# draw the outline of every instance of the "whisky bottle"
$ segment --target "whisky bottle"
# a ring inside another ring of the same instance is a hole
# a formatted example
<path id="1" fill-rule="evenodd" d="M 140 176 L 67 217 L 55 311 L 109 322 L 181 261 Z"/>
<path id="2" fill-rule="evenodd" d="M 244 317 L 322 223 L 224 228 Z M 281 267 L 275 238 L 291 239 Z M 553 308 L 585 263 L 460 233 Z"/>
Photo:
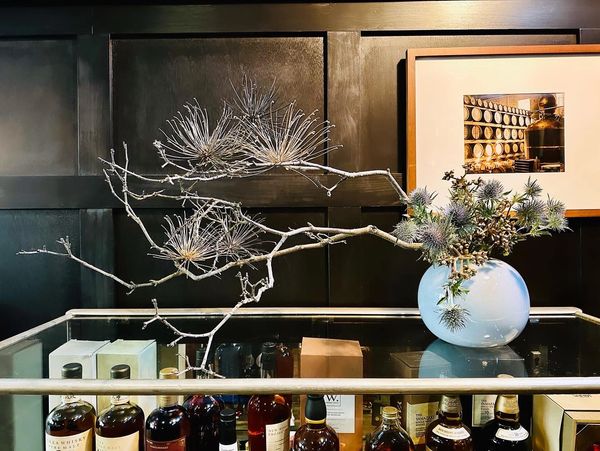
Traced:
<path id="1" fill-rule="evenodd" d="M 523 451 L 530 449 L 529 440 L 529 433 L 523 428 L 519 422 L 519 413 L 518 397 L 515 395 L 498 395 L 495 405 L 494 412 L 495 418 L 491 420 L 484 426 L 483 435 L 485 438 L 485 444 L 483 450 L 496 451 L 510 450 Z"/>
<path id="2" fill-rule="evenodd" d="M 45 446 L 47 451 L 93 451 L 94 445 L 94 426 L 96 418 L 96 414 L 93 406 L 87 402 L 83 401 L 76 395 L 62 395 L 60 404 L 50 412 L 46 420 L 45 429 Z M 61 374 L 63 379 L 82 379 L 82 365 L 78 363 L 69 363 L 62 367 Z"/>
<path id="3" fill-rule="evenodd" d="M 426 449 L 429 451 L 473 451 L 473 442 L 470 430 L 462 421 L 462 407 L 458 396 L 451 396 L 443 395 L 440 404 L 438 412 L 438 419 L 432 422 L 428 427 L 426 433 Z"/>
<path id="4" fill-rule="evenodd" d="M 161 450 L 178 451 L 187 451 L 188 439 L 190 431 L 190 422 L 189 417 L 186 411 L 181 405 L 177 404 L 177 396 L 169 395 L 158 396 L 158 406 L 147 418 L 145 429 L 145 435 L 146 451 L 157 451 Z M 159 379 L 177 379 L 177 368 L 165 368 L 159 371 Z"/>
<path id="5" fill-rule="evenodd" d="M 337 434 L 331 427 L 326 424 L 326 405 L 324 401 L 323 395 L 308 394 L 304 413 L 305 423 L 295 432 L 293 443 L 293 451 L 339 451 L 339 440 Z"/>
<path id="6" fill-rule="evenodd" d="M 253 395 L 248 402 L 248 440 L 251 451 L 289 451 L 290 422 L 291 410 L 283 396 L 275 394 L 276 395 Z M 276 345 L 272 343 L 263 343 L 260 366 L 261 378 L 274 378 L 276 365 Z"/>
<path id="7" fill-rule="evenodd" d="M 144 451 L 144 414 L 141 408 L 129 401 L 129 397 L 125 395 L 113 395 L 111 398 L 111 405 L 99 415 L 96 421 L 96 451 L 110 451 L 114 450 L 125 451 Z M 123 364 L 112 366 L 110 373 L 112 379 L 130 379 L 130 366 Z"/>
<path id="8" fill-rule="evenodd" d="M 220 411 L 219 434 L 219 445 L 218 447 L 219 451 L 238 451 L 238 446 L 236 430 L 236 413 L 233 409 L 227 408 Z"/>
<path id="9" fill-rule="evenodd" d="M 365 451 L 414 451 L 415 447 L 411 439 L 407 433 L 400 425 L 399 413 L 397 408 L 391 406 L 387 406 L 382 409 L 382 423 L 372 434 L 365 446 Z"/>
<path id="10" fill-rule="evenodd" d="M 219 447 L 219 416 L 222 406 L 220 401 L 214 397 L 209 395 L 195 394 L 187 397 L 183 404 L 190 418 L 191 429 L 188 446 L 190 451 L 218 451 Z M 196 351 L 196 367 L 200 367 L 205 355 L 205 348 L 201 348 Z M 206 379 L 209 377 L 207 373 L 198 370 L 195 375 L 196 379 Z"/>

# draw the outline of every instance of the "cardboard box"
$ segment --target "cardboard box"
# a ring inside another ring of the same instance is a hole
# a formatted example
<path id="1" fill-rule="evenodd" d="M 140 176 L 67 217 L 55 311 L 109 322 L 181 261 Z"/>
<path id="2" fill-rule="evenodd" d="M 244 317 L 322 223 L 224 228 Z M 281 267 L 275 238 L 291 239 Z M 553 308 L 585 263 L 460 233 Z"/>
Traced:
<path id="1" fill-rule="evenodd" d="M 533 419 L 532 442 L 534 451 L 577 451 L 581 450 L 588 451 L 593 443 L 600 443 L 600 394 L 593 395 L 535 395 L 533 403 Z"/>
<path id="2" fill-rule="evenodd" d="M 436 395 L 402 395 L 401 423 L 411 437 L 417 450 L 425 450 L 425 434 L 427 426 L 437 418 L 437 413 L 440 397 Z M 450 363 L 436 354 L 428 351 L 415 351 L 390 354 L 394 370 L 394 375 L 401 378 L 419 378 L 419 371 L 426 371 L 435 374 L 450 374 Z"/>
<path id="3" fill-rule="evenodd" d="M 97 367 L 96 356 L 97 352 L 109 342 L 108 340 L 102 341 L 73 340 L 68 341 L 53 351 L 49 355 L 49 378 L 54 379 L 60 379 L 62 367 L 66 364 L 71 363 L 80 363 L 82 366 L 82 379 L 96 379 L 97 373 Z M 49 395 L 49 409 L 51 410 L 60 403 L 60 396 L 56 395 Z M 86 395 L 81 398 L 97 408 L 97 400 L 95 395 Z"/>
<path id="4" fill-rule="evenodd" d="M 354 340 L 346 340 L 326 339 L 303 337 L 300 358 L 300 377 L 307 378 L 363 378 L 363 357 L 359 342 Z M 362 405 L 362 396 L 346 395 L 326 395 L 325 400 L 327 407 L 327 423 L 335 429 L 338 434 L 340 442 L 340 449 L 344 451 L 360 451 L 362 447 L 362 432 L 363 428 Z M 301 397 L 301 412 L 304 412 L 305 398 Z M 302 421 L 305 419 L 301 414 Z"/>
<path id="5" fill-rule="evenodd" d="M 126 364 L 130 366 L 131 372 L 131 379 L 157 379 L 157 348 L 155 340 L 125 340 L 119 339 L 102 347 L 97 354 L 97 379 L 110 379 L 110 371 L 113 366 L 120 364 Z M 130 399 L 142 408 L 146 417 L 153 411 L 157 404 L 155 396 L 131 396 Z M 98 412 L 101 412 L 110 405 L 110 396 L 98 396 Z"/>

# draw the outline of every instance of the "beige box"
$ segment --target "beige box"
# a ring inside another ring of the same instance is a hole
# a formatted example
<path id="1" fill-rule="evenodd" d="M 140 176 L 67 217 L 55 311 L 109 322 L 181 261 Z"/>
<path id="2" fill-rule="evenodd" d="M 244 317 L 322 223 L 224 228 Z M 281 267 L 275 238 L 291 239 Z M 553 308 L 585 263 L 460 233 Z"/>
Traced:
<path id="1" fill-rule="evenodd" d="M 359 342 L 354 340 L 326 339 L 303 337 L 300 358 L 300 377 L 307 378 L 363 378 L 363 357 Z M 338 433 L 340 441 L 340 448 L 346 451 L 360 451 L 362 447 L 363 418 L 362 413 L 362 396 L 346 395 L 326 395 L 325 400 L 327 407 L 327 421 Z M 301 412 L 304 412 L 305 397 L 301 397 Z M 304 419 L 303 414 L 301 414 L 302 422 Z"/>
<path id="2" fill-rule="evenodd" d="M 404 395 L 402 398 L 402 406 L 401 419 L 402 425 L 411 437 L 417 449 L 417 450 L 425 450 L 425 434 L 427 426 L 437 418 L 437 413 L 440 397 L 436 395 Z M 415 351 L 411 352 L 394 353 L 390 354 L 394 370 L 394 375 L 401 378 L 419 378 L 419 370 L 427 370 L 433 373 L 437 373 L 438 369 L 440 374 L 449 373 L 450 369 L 450 363 L 436 354 L 428 351 Z"/>
<path id="3" fill-rule="evenodd" d="M 593 443 L 600 443 L 600 394 L 592 395 L 535 395 L 533 403 L 533 418 L 532 443 L 534 451 L 588 451 Z"/>
<path id="4" fill-rule="evenodd" d="M 124 340 L 120 339 L 104 346 L 97 354 L 97 379 L 110 379 L 110 371 L 113 366 L 120 364 L 125 364 L 129 365 L 131 372 L 131 379 L 157 379 L 157 348 L 155 340 Z M 156 396 L 131 396 L 131 400 L 142 408 L 146 417 L 152 412 L 156 406 Z M 110 405 L 110 396 L 98 396 L 98 412 L 101 412 Z"/>
<path id="5" fill-rule="evenodd" d="M 78 363 L 82 365 L 82 379 L 96 379 L 97 375 L 97 362 L 96 360 L 97 352 L 110 342 L 107 340 L 101 341 L 79 340 L 72 339 L 61 345 L 49 354 L 49 378 L 54 379 L 60 379 L 63 365 L 70 363 Z M 57 395 L 49 395 L 49 411 L 60 403 L 61 397 Z M 91 404 L 97 409 L 97 398 L 93 394 L 80 397 Z"/>

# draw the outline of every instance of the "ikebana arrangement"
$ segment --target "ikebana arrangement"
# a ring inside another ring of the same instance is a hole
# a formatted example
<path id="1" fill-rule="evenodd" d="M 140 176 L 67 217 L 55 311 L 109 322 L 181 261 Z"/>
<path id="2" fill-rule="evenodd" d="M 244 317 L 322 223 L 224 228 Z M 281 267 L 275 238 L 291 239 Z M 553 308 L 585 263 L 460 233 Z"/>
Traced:
<path id="1" fill-rule="evenodd" d="M 527 237 L 565 229 L 564 208 L 559 201 L 540 199 L 541 190 L 535 181 L 529 181 L 522 194 L 506 193 L 498 182 L 456 176 L 450 171 L 443 177 L 451 182 L 449 206 L 434 207 L 434 194 L 421 187 L 407 195 L 389 170 L 345 171 L 320 163 L 321 157 L 342 147 L 329 143 L 329 131 L 334 126 L 317 118 L 316 111 L 306 115 L 294 102 L 281 103 L 276 85 L 261 87 L 250 77 L 244 75 L 238 88 L 232 84 L 232 97 L 226 100 L 220 116 L 214 122 L 196 100 L 183 106 L 183 111 L 169 120 L 162 140 L 153 141 L 162 168 L 168 168 L 168 175 L 157 177 L 146 176 L 130 169 L 127 144 L 119 155 L 113 150 L 110 159 L 103 161 L 105 178 L 112 193 L 123 206 L 129 218 L 134 221 L 147 241 L 150 256 L 172 262 L 173 270 L 159 279 L 137 282 L 128 282 L 85 261 L 73 253 L 68 237 L 59 239 L 62 250 L 50 250 L 46 246 L 19 254 L 46 254 L 68 258 L 111 279 L 131 292 L 140 288 L 153 287 L 178 277 L 199 281 L 229 273 L 238 275 L 241 291 L 240 298 L 212 329 L 203 333 L 191 333 L 180 330 L 160 314 L 157 301 L 153 299 L 155 314 L 143 326 L 160 321 L 176 335 L 171 346 L 183 339 L 205 339 L 207 351 L 200 367 L 194 367 L 188 362 L 188 370 L 210 371 L 206 364 L 214 336 L 240 307 L 259 301 L 274 284 L 273 262 L 277 257 L 345 242 L 354 236 L 373 235 L 403 249 L 420 250 L 425 261 L 452 268 L 435 307 L 440 322 L 455 333 L 468 326 L 469 308 L 458 307 L 454 299 L 466 293 L 465 282 L 476 274 L 478 266 L 490 259 L 493 250 L 508 254 L 515 243 Z M 270 227 L 258 216 L 249 214 L 235 201 L 198 195 L 196 188 L 199 184 L 213 180 L 251 177 L 279 169 L 303 175 L 327 196 L 332 196 L 336 188 L 346 180 L 362 177 L 384 177 L 407 208 L 405 218 L 391 231 L 384 231 L 373 225 L 357 228 L 320 227 L 308 224 L 302 227 L 281 230 Z M 134 204 L 153 198 L 165 198 L 180 201 L 185 213 L 164 217 L 164 237 L 153 236 L 134 209 Z M 266 268 L 266 276 L 254 279 L 249 271 L 261 265 Z M 337 178 L 334 184 L 326 187 L 319 178 L 324 172 Z M 301 244 L 288 244 L 293 237 L 304 239 Z M 141 183 L 147 190 L 137 189 Z"/>

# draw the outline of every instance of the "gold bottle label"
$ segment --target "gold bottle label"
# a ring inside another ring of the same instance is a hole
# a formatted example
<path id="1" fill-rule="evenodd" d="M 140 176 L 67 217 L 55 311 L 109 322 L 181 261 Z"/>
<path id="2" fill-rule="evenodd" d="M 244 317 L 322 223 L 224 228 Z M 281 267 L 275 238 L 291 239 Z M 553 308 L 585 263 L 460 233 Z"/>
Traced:
<path id="1" fill-rule="evenodd" d="M 88 429 L 87 431 L 74 435 L 61 437 L 57 437 L 46 434 L 45 441 L 46 451 L 93 451 L 93 440 L 92 429 Z"/>
<path id="2" fill-rule="evenodd" d="M 443 395 L 440 404 L 440 411 L 444 413 L 456 414 L 460 415 L 462 411 L 461 403 L 459 397 L 453 396 L 449 396 Z"/>
<path id="3" fill-rule="evenodd" d="M 509 414 L 519 414 L 519 410 L 518 399 L 516 395 L 498 395 L 495 405 L 495 411 L 504 413 Z"/>
<path id="4" fill-rule="evenodd" d="M 115 438 L 109 437 L 103 437 L 99 435 L 96 436 L 96 451 L 137 451 L 139 448 L 139 431 L 137 431 L 132 434 L 122 437 Z"/>

